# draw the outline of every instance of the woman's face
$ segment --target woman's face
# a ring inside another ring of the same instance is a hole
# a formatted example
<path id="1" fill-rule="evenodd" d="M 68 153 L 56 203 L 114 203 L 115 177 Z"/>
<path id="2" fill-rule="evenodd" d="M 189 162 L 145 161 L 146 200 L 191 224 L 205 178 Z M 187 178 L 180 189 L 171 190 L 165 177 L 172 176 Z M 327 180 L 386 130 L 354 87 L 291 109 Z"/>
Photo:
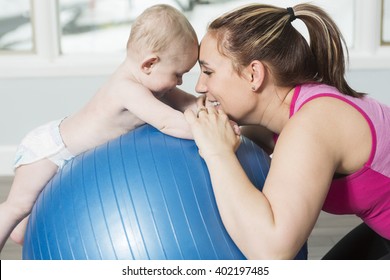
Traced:
<path id="1" fill-rule="evenodd" d="M 207 33 L 201 42 L 199 56 L 199 63 L 201 68 L 201 72 L 196 87 L 197 92 L 206 95 L 207 101 L 218 108 L 223 109 L 230 118 L 237 122 L 245 118 L 249 111 L 253 104 L 253 100 L 249 100 L 250 93 L 250 81 L 243 76 L 239 76 L 233 67 L 232 62 L 229 58 L 220 54 L 217 48 L 217 41 L 213 36 Z"/>

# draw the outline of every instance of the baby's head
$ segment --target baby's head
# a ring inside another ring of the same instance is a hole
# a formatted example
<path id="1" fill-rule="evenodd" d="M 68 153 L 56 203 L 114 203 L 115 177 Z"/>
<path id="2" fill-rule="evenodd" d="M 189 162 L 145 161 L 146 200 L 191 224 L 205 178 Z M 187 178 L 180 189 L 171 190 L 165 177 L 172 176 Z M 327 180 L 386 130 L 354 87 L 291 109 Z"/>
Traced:
<path id="1" fill-rule="evenodd" d="M 181 83 L 181 79 L 182 75 L 190 70 L 196 63 L 198 56 L 198 41 L 196 33 L 187 18 L 179 11 L 171 6 L 162 4 L 153 6 L 145 10 L 135 21 L 132 25 L 130 35 L 127 44 L 127 55 L 131 57 L 133 61 L 140 61 L 142 70 L 150 76 L 142 80 L 142 83 L 151 90 L 155 92 L 166 91 Z M 173 79 L 172 75 L 176 76 L 176 83 Z"/>
<path id="2" fill-rule="evenodd" d="M 132 25 L 130 35 L 127 44 L 127 49 L 130 50 L 139 51 L 147 49 L 157 52 L 163 52 L 169 49 L 194 45 L 198 45 L 198 41 L 197 36 L 192 26 L 185 16 L 179 11 L 173 7 L 168 5 L 161 4 L 159 5 L 155 5 L 147 9 L 140 15 L 136 19 Z"/>

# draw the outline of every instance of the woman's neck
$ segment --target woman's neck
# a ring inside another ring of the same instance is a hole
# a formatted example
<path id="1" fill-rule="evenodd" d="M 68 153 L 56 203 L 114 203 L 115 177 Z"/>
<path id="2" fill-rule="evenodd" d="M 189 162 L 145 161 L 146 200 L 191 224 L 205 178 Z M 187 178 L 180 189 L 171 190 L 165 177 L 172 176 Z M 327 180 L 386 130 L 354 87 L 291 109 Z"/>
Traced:
<path id="1" fill-rule="evenodd" d="M 292 100 L 294 92 L 294 88 L 288 87 L 278 87 L 273 85 L 264 90 L 260 95 L 263 97 L 261 103 L 261 110 L 258 110 L 262 113 L 259 119 L 261 125 L 265 127 L 271 131 L 275 133 L 280 134 L 289 119 L 290 115 L 290 107 Z"/>

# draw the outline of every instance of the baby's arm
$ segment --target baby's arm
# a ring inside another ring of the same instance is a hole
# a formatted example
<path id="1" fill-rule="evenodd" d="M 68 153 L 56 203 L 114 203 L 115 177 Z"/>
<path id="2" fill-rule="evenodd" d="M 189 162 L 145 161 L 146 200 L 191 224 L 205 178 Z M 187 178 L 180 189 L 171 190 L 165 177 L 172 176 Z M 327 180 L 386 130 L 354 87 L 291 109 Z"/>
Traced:
<path id="1" fill-rule="evenodd" d="M 194 111 L 196 111 L 197 107 L 197 103 L 199 99 L 195 96 L 184 91 L 178 88 L 176 88 L 172 90 L 172 91 L 160 98 L 161 101 L 173 108 L 180 111 L 180 112 L 184 112 L 186 109 L 190 108 Z"/>
<path id="2" fill-rule="evenodd" d="M 173 95 L 164 97 L 161 100 L 156 98 L 149 90 L 139 84 L 138 86 L 133 87 L 133 92 L 124 95 L 124 99 L 125 108 L 128 110 L 140 119 L 158 129 L 162 132 L 175 137 L 189 139 L 193 139 L 192 133 L 187 122 L 184 117 L 184 115 L 181 111 L 196 103 L 196 97 L 185 93 L 179 89 L 175 89 L 166 95 Z"/>
<path id="3" fill-rule="evenodd" d="M 241 131 L 242 135 L 243 135 L 250 139 L 258 145 L 263 149 L 269 154 L 272 154 L 273 152 L 274 147 L 275 143 L 274 134 L 266 128 L 258 125 L 246 125 L 241 127 Z"/>

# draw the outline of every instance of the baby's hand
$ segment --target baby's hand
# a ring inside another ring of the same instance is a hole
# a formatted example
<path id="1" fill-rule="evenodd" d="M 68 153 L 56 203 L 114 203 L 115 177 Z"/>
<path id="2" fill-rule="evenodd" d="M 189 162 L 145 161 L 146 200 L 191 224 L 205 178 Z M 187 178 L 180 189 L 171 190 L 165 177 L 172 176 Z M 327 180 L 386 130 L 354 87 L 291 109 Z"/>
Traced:
<path id="1" fill-rule="evenodd" d="M 229 120 L 230 123 L 236 135 L 241 136 L 241 130 L 237 123 L 235 121 L 231 120 Z"/>

